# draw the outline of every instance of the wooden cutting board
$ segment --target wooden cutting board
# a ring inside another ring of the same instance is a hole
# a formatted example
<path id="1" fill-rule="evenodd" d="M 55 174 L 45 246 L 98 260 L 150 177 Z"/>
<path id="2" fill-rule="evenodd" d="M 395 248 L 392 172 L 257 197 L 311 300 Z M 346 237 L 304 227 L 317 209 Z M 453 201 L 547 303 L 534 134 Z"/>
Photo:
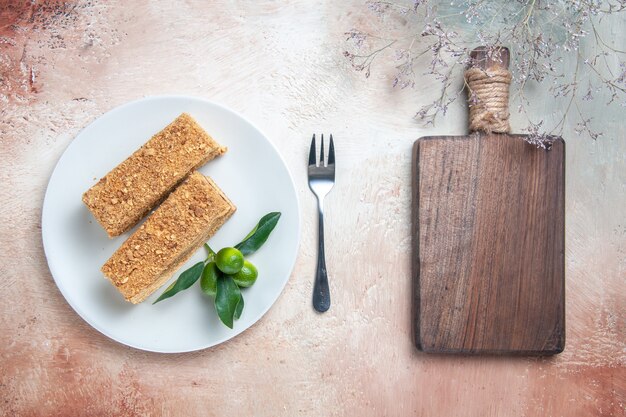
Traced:
<path id="1" fill-rule="evenodd" d="M 438 136 L 421 138 L 414 144 L 413 161 L 413 262 L 415 340 L 418 348 L 426 352 L 473 354 L 510 354 L 547 355 L 562 352 L 565 339 L 564 284 L 564 237 L 565 143 L 558 137 L 549 151 L 527 144 L 522 135 L 475 133 L 465 136 Z"/>

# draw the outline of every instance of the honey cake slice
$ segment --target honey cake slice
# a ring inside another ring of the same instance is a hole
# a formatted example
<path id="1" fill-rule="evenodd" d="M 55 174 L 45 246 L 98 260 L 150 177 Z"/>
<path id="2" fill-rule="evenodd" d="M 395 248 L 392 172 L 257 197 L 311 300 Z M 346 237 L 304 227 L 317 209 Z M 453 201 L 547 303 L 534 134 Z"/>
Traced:
<path id="1" fill-rule="evenodd" d="M 189 114 L 183 113 L 166 127 L 155 135 L 129 157 L 113 169 L 96 184 L 83 194 L 83 201 L 111 238 L 130 230 L 135 225 L 167 196 L 169 192 L 193 170 L 227 151 L 226 147 L 217 144 Z"/>
<path id="2" fill-rule="evenodd" d="M 122 294 L 126 300 L 136 304 L 144 300 L 167 281 L 193 254 L 201 246 L 232 216 L 236 209 L 233 204 L 210 178 L 195 171 L 170 194 L 167 198 L 129 238 L 120 247 L 100 269 L 104 274 Z"/>

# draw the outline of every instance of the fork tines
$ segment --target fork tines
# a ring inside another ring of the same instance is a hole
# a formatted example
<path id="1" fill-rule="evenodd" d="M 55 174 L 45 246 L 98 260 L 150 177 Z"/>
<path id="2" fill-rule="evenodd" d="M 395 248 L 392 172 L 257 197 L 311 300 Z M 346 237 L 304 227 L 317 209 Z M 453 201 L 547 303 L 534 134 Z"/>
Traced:
<path id="1" fill-rule="evenodd" d="M 328 152 L 328 157 L 325 162 L 324 145 L 324 136 L 325 135 L 321 134 L 321 139 L 320 152 L 319 163 L 316 157 L 316 136 L 314 133 L 313 135 L 310 147 L 309 160 L 309 166 L 324 167 L 335 164 L 335 155 L 333 137 L 330 133 L 330 142 Z"/>

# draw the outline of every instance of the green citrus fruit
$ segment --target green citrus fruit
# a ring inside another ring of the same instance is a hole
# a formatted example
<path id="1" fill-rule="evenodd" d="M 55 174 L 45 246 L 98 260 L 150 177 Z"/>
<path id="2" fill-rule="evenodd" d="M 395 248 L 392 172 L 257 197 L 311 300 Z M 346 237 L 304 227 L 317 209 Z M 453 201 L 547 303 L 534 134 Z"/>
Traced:
<path id="1" fill-rule="evenodd" d="M 232 277 L 236 284 L 240 287 L 248 287 L 252 286 L 255 282 L 258 276 L 258 272 L 256 267 L 251 263 L 249 261 L 245 260 L 243 265 L 239 272 L 232 275 Z"/>
<path id="2" fill-rule="evenodd" d="M 215 296 L 217 287 L 217 280 L 220 273 L 215 262 L 209 262 L 204 268 L 202 274 L 200 283 L 202 291 L 206 294 L 210 296 Z"/>
<path id="3" fill-rule="evenodd" d="M 215 259 L 217 266 L 220 270 L 226 274 L 235 274 L 240 271 L 244 264 L 244 258 L 242 254 L 238 249 L 230 247 L 226 247 L 217 252 Z"/>

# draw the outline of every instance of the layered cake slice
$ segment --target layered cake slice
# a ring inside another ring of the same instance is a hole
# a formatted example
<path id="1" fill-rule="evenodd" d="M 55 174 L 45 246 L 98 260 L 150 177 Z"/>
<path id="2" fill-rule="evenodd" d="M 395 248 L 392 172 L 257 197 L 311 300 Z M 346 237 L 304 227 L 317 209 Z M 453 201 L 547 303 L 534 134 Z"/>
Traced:
<path id="1" fill-rule="evenodd" d="M 183 113 L 171 123 L 111 171 L 83 195 L 83 201 L 111 238 L 129 230 L 162 201 L 191 171 L 225 152 L 226 148 L 214 141 L 190 115 Z"/>
<path id="2" fill-rule="evenodd" d="M 226 222 L 237 209 L 211 179 L 195 171 L 170 194 L 167 198 L 148 218 L 121 246 L 100 269 L 104 274 L 122 294 L 127 300 L 135 304 L 141 302 L 166 282 L 184 262 Z"/>

